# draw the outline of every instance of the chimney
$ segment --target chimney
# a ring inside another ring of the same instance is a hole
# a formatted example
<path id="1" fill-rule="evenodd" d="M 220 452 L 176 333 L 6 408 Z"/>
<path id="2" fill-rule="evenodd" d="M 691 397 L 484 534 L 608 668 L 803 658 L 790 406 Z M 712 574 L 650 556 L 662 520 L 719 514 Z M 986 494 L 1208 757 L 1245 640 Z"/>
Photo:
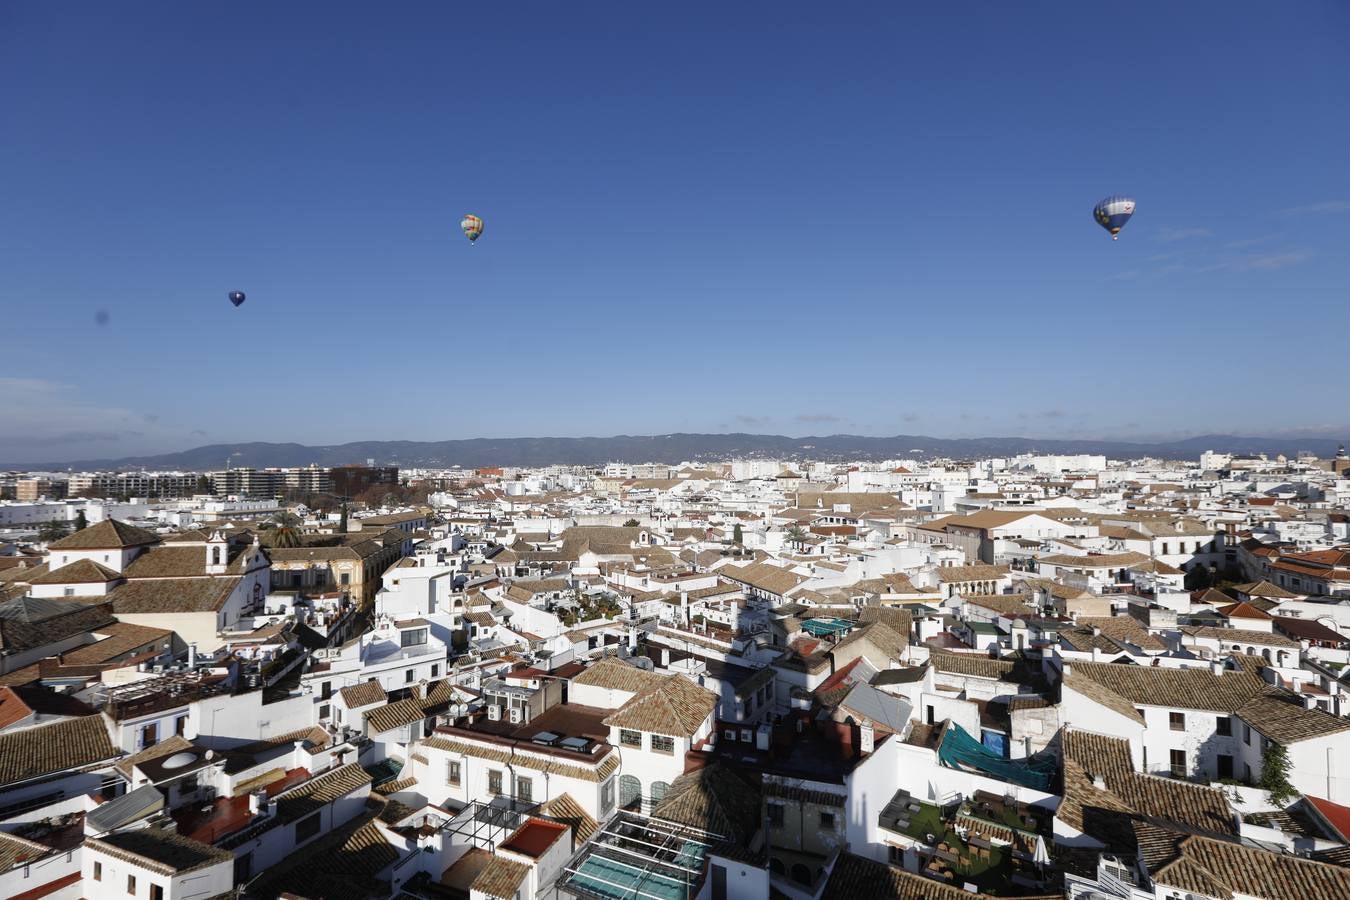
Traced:
<path id="1" fill-rule="evenodd" d="M 1303 678 L 1300 676 L 1291 676 L 1291 690 L 1295 693 L 1301 693 L 1303 685 Z"/>
<path id="2" fill-rule="evenodd" d="M 669 667 L 670 663 L 670 649 L 662 647 L 660 652 L 661 658 L 661 663 L 662 667 Z"/>
<path id="3" fill-rule="evenodd" d="M 189 644 L 188 651 L 188 664 L 189 668 L 195 668 L 197 660 L 197 646 L 195 642 Z"/>
<path id="4" fill-rule="evenodd" d="M 1103 776 L 1099 774 L 1092 774 L 1092 785 L 1098 790 L 1104 791 L 1107 789 L 1105 780 Z"/>
<path id="5" fill-rule="evenodd" d="M 869 719 L 864 719 L 860 726 L 860 733 L 859 748 L 862 755 L 866 755 L 872 753 L 874 749 L 874 729 L 872 724 Z"/>
<path id="6" fill-rule="evenodd" d="M 1100 648 L 1094 646 L 1091 651 L 1092 661 L 1096 662 L 1100 661 L 1101 656 L 1101 652 Z"/>
<path id="7" fill-rule="evenodd" d="M 1069 662 L 1065 661 L 1062 665 L 1062 676 L 1069 676 L 1072 672 L 1072 668 Z"/>
<path id="8" fill-rule="evenodd" d="M 1091 632 L 1094 637 L 1100 637 L 1102 633 L 1101 628 L 1095 625 L 1091 627 Z"/>
<path id="9" fill-rule="evenodd" d="M 1223 659 L 1217 659 L 1212 660 L 1210 666 L 1212 674 L 1216 676 L 1222 676 L 1225 670 L 1225 665 Z"/>

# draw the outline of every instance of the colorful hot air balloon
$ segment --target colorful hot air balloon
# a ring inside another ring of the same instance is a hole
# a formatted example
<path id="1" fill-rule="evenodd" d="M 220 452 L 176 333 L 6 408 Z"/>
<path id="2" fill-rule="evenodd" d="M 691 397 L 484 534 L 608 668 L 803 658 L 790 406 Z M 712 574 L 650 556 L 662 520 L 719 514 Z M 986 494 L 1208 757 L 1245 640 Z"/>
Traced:
<path id="1" fill-rule="evenodd" d="M 466 214 L 461 221 L 460 225 L 464 233 L 471 243 L 476 241 L 481 235 L 483 231 L 483 221 L 480 217 L 470 214 Z"/>
<path id="2" fill-rule="evenodd" d="M 1132 198 L 1120 195 L 1116 195 L 1104 199 L 1098 202 L 1093 211 L 1095 221 L 1110 232 L 1114 241 L 1118 236 L 1124 226 L 1135 212 L 1136 204 Z"/>
<path id="3" fill-rule="evenodd" d="M 231 291 L 228 295 L 230 302 L 237 308 L 245 302 L 246 296 L 242 291 Z"/>

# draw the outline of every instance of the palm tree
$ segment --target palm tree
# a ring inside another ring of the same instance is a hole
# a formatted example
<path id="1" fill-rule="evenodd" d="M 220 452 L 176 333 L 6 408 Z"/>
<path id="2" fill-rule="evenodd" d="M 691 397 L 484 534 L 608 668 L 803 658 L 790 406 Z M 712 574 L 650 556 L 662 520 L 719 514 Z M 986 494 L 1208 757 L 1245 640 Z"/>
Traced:
<path id="1" fill-rule="evenodd" d="M 286 511 L 281 511 L 274 515 L 265 531 L 268 542 L 271 546 L 279 548 L 293 548 L 301 545 L 301 520 L 293 513 Z"/>
<path id="2" fill-rule="evenodd" d="M 801 527 L 797 525 L 793 525 L 787 532 L 787 537 L 794 542 L 799 542 L 804 540 L 807 536 Z"/>

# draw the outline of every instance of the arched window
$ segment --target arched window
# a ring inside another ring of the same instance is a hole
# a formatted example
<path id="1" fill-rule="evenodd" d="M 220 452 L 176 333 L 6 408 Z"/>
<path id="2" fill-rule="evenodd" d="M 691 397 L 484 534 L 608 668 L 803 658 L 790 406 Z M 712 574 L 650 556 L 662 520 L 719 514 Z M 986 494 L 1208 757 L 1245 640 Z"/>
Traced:
<path id="1" fill-rule="evenodd" d="M 212 547 L 212 566 L 220 566 L 221 552 L 219 547 Z"/>
<path id="2" fill-rule="evenodd" d="M 782 875 L 785 873 L 785 868 L 783 862 L 777 858 L 771 858 L 769 866 L 771 871 L 773 874 Z"/>
<path id="3" fill-rule="evenodd" d="M 640 780 L 632 775 L 622 775 L 619 780 L 619 804 L 620 808 L 626 808 L 638 802 L 641 796 L 642 788 Z"/>
<path id="4" fill-rule="evenodd" d="M 653 806 L 661 802 L 665 795 L 669 786 L 666 782 L 660 781 L 652 782 L 651 789 L 651 799 Z"/>

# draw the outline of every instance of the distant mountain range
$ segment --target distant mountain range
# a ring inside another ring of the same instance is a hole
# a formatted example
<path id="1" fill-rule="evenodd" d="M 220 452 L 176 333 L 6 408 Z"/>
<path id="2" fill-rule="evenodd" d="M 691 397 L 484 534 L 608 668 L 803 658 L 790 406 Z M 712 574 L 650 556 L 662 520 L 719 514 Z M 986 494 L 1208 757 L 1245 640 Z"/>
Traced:
<path id="1" fill-rule="evenodd" d="M 33 471 L 140 469 L 206 471 L 232 466 L 257 468 L 364 463 L 368 459 L 404 467 L 592 465 L 613 461 L 678 463 L 683 461 L 752 458 L 867 460 L 921 457 L 988 458 L 1032 452 L 1051 454 L 1097 453 L 1118 459 L 1144 458 L 1195 459 L 1205 450 L 1246 454 L 1292 455 L 1304 450 L 1325 458 L 1336 454 L 1337 439 L 1289 436 L 1255 437 L 1208 435 L 1174 441 L 1153 443 L 1101 440 L 1034 439 L 1021 437 L 943 438 L 915 435 L 872 437 L 845 434 L 796 438 L 779 435 L 678 433 L 665 435 L 574 438 L 518 438 L 433 441 L 368 441 L 329 446 L 309 446 L 293 443 L 216 444 L 160 455 L 41 464 L 8 465 L 4 468 Z"/>

